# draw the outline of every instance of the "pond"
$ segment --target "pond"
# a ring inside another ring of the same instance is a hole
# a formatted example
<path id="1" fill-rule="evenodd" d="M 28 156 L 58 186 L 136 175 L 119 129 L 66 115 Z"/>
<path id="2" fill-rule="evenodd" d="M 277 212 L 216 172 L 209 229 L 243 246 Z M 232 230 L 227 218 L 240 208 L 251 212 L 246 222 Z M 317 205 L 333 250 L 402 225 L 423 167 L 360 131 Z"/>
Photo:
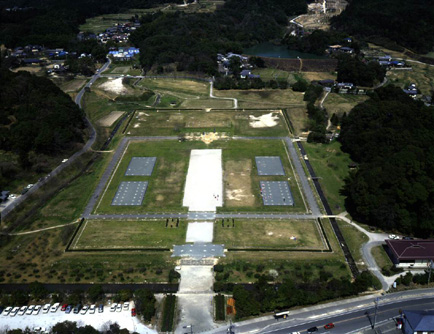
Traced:
<path id="1" fill-rule="evenodd" d="M 290 50 L 284 45 L 276 45 L 269 42 L 258 44 L 250 48 L 244 50 L 243 53 L 247 55 L 267 57 L 274 58 L 282 58 L 293 59 L 298 57 L 304 59 L 324 59 L 328 57 L 324 56 L 321 56 L 313 54 L 300 52 L 294 50 Z"/>

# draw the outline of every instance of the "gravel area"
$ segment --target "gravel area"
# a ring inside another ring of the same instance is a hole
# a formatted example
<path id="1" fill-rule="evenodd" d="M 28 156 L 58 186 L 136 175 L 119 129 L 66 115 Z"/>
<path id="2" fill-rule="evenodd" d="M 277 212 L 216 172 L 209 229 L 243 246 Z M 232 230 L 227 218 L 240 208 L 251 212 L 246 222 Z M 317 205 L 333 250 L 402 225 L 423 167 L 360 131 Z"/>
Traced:
<path id="1" fill-rule="evenodd" d="M 99 330 L 103 329 L 107 326 L 114 323 L 118 323 L 121 328 L 125 328 L 131 331 L 135 331 L 141 334 L 156 334 L 157 332 L 140 323 L 137 318 L 131 316 L 131 311 L 127 310 L 119 312 L 110 312 L 109 306 L 105 306 L 103 313 L 98 313 L 98 311 L 94 314 L 85 313 L 85 315 L 72 313 L 66 314 L 59 309 L 57 312 L 44 314 L 42 311 L 37 315 L 17 315 L 13 317 L 9 316 L 0 315 L 0 331 L 4 331 L 8 329 L 24 329 L 27 327 L 31 329 L 38 327 L 44 327 L 48 330 L 57 323 L 67 321 L 71 321 L 76 322 L 80 326 L 90 325 Z"/>
<path id="2" fill-rule="evenodd" d="M 189 211 L 210 211 L 215 212 L 217 207 L 221 207 L 223 202 L 222 157 L 222 149 L 204 149 L 202 150 L 191 150 L 190 160 L 186 182 L 184 195 L 183 206 L 189 207 Z"/>
<path id="3" fill-rule="evenodd" d="M 213 228 L 214 224 L 211 222 L 195 222 L 193 223 L 189 223 L 187 229 L 186 242 L 212 242 L 213 238 Z"/>

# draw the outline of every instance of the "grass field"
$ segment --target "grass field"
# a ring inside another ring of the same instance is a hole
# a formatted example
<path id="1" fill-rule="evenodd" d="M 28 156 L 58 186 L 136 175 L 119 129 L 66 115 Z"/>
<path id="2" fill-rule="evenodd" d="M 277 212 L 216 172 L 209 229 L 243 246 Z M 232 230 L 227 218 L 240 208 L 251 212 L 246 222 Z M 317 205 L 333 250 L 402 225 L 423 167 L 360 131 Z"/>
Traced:
<path id="1" fill-rule="evenodd" d="M 385 267 L 390 268 L 393 264 L 390 258 L 384 249 L 385 248 L 381 245 L 372 248 L 371 252 L 377 264 L 380 268 L 384 268 Z"/>
<path id="2" fill-rule="evenodd" d="M 128 135 L 137 136 L 144 135 L 148 136 L 161 135 L 178 135 L 183 133 L 202 132 L 212 132 L 225 133 L 229 135 L 262 136 L 288 136 L 288 131 L 285 122 L 281 113 L 277 110 L 273 115 L 278 118 L 275 126 L 255 128 L 250 125 L 250 116 L 258 117 L 269 114 L 272 111 L 251 110 L 247 111 L 229 110 L 213 110 L 210 112 L 201 109 L 197 110 L 185 110 L 179 109 L 174 111 L 162 110 L 145 110 L 136 112 L 135 118 L 130 124 L 127 133 Z"/>
<path id="3" fill-rule="evenodd" d="M 408 70 L 402 71 L 396 70 L 387 72 L 387 77 L 391 83 L 398 86 L 402 88 L 406 88 L 411 83 L 415 83 L 417 87 L 421 92 L 422 94 L 431 96 L 431 93 L 434 89 L 434 66 L 410 62 L 409 64 L 412 66 L 412 71 L 406 71 Z"/>
<path id="4" fill-rule="evenodd" d="M 129 221 L 125 220 L 121 221 L 107 220 L 88 220 L 82 226 L 76 238 L 72 244 L 72 249 L 94 249 L 143 248 L 171 248 L 175 244 L 181 244 L 185 243 L 186 229 L 187 223 L 181 221 L 176 228 L 176 222 L 171 222 L 166 225 L 166 221 Z"/>
<path id="5" fill-rule="evenodd" d="M 98 214 L 121 213 L 168 212 L 185 212 L 186 208 L 182 208 L 184 185 L 187 172 L 191 149 L 219 148 L 223 150 L 224 187 L 225 191 L 224 206 L 220 211 L 251 211 L 284 212 L 306 212 L 305 207 L 287 156 L 283 142 L 276 140 L 218 140 L 207 145 L 200 141 L 192 141 L 180 142 L 176 141 L 144 142 L 131 142 L 117 168 L 95 210 Z M 259 186 L 259 180 L 271 181 L 288 180 L 295 202 L 295 206 L 263 206 Z M 141 206 L 111 206 L 112 200 L 121 181 L 149 181 L 148 189 Z M 273 155 L 280 156 L 287 176 L 258 176 L 254 162 L 254 157 L 262 155 Z M 124 175 L 132 156 L 156 156 L 157 160 L 152 176 L 134 176 L 125 177 Z M 247 163 L 252 166 L 249 170 L 245 169 Z"/>
<path id="6" fill-rule="evenodd" d="M 357 105 L 369 99 L 369 97 L 365 95 L 358 95 L 344 94 L 330 93 L 324 102 L 324 106 L 326 109 L 329 116 L 330 116 L 334 113 L 341 117 L 344 113 L 348 113 Z"/>
<path id="7" fill-rule="evenodd" d="M 348 167 L 352 162 L 348 154 L 341 151 L 339 142 L 334 141 L 329 144 L 324 144 L 302 143 L 305 149 L 310 162 L 316 174 L 319 178 L 323 190 L 334 213 L 339 213 L 345 210 L 344 203 L 344 196 L 341 195 L 340 192 L 344 184 L 344 180 L 348 175 L 350 170 Z"/>
<path id="8" fill-rule="evenodd" d="M 362 245 L 369 240 L 366 235 L 349 224 L 345 222 L 338 220 L 338 224 L 350 251 L 356 263 L 359 270 L 366 270 L 366 265 L 363 261 L 361 250 Z"/>
<path id="9" fill-rule="evenodd" d="M 274 90 L 270 89 L 264 89 L 262 90 L 214 90 L 214 95 L 218 97 L 229 97 L 238 99 L 239 108 L 262 108 L 285 107 L 304 105 L 303 98 L 303 94 L 299 92 L 295 92 L 290 89 L 279 90 L 279 89 Z"/>
<path id="10" fill-rule="evenodd" d="M 265 274 L 268 275 L 270 270 L 277 271 L 278 275 L 276 281 L 281 282 L 287 279 L 296 282 L 315 282 L 319 277 L 320 271 L 325 271 L 330 273 L 332 277 L 350 279 L 350 274 L 347 266 L 342 257 L 336 257 L 328 253 L 323 253 L 275 252 L 264 252 L 229 252 L 226 257 L 218 262 L 224 266 L 224 273 L 229 273 L 228 282 L 237 283 L 243 282 L 244 283 L 257 281 L 257 275 Z"/>
<path id="11" fill-rule="evenodd" d="M 261 221 L 257 220 L 243 221 L 236 220 L 233 228 L 231 222 L 222 223 L 226 227 L 222 227 L 221 221 L 217 221 L 214 226 L 214 243 L 221 243 L 225 245 L 225 248 L 266 248 L 299 249 L 324 249 L 324 245 L 321 238 L 318 224 L 314 221 L 303 220 L 293 221 Z M 290 238 L 295 236 L 296 240 Z"/>
<path id="12" fill-rule="evenodd" d="M 104 74 L 111 74 L 130 75 L 134 76 L 138 75 L 141 75 L 141 70 L 139 69 L 135 69 L 130 65 L 123 65 L 113 64 L 111 65 L 110 65 L 109 69 L 104 72 Z"/>

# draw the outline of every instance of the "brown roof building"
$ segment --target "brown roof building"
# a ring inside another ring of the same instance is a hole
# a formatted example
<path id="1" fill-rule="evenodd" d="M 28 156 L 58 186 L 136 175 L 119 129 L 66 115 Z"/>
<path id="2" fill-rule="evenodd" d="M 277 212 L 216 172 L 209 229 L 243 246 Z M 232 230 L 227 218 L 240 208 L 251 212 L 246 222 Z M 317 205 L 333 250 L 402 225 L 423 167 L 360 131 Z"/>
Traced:
<path id="1" fill-rule="evenodd" d="M 405 268 L 427 268 L 434 259 L 434 239 L 418 240 L 403 240 L 387 239 L 386 243 L 388 247 L 388 253 L 396 267 Z"/>

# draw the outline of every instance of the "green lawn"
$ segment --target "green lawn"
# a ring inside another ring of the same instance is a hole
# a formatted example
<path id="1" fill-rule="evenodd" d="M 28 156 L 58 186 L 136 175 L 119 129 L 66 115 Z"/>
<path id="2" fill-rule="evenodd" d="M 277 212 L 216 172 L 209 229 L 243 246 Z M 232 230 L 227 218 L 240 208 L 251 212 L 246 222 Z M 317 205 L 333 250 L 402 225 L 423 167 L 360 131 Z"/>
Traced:
<path id="1" fill-rule="evenodd" d="M 184 244 L 185 240 L 187 223 L 181 221 L 176 228 L 176 222 L 169 222 L 166 228 L 166 221 L 135 221 L 93 220 L 88 220 L 83 225 L 72 245 L 73 249 L 92 249 L 143 248 L 171 248 L 175 244 Z"/>
<path id="2" fill-rule="evenodd" d="M 156 212 L 184 212 L 188 209 L 182 206 L 184 185 L 187 172 L 191 149 L 222 149 L 223 169 L 224 167 L 225 196 L 224 207 L 217 210 L 222 211 L 255 211 L 278 212 L 306 212 L 305 207 L 293 173 L 290 165 L 283 141 L 273 140 L 217 140 L 207 145 L 200 141 L 189 141 L 181 142 L 175 141 L 131 142 L 95 210 L 97 214 L 120 213 L 142 213 L 151 211 Z M 264 206 L 260 195 L 259 180 L 271 181 L 288 180 L 295 202 L 295 206 Z M 112 206 L 111 203 L 121 181 L 149 181 L 148 188 L 141 206 Z M 255 156 L 266 156 L 269 155 L 280 156 L 287 176 L 258 176 L 254 162 Z M 158 157 L 152 176 L 123 176 L 133 156 L 139 156 Z M 232 195 L 227 191 L 236 191 L 245 191 L 252 200 L 247 204 L 229 199 Z M 252 168 L 246 171 L 239 177 L 231 174 L 245 167 L 246 160 Z M 235 182 L 229 182 L 235 177 Z M 240 184 L 240 180 L 246 180 Z M 233 205 L 235 201 L 238 205 Z"/>
<path id="3" fill-rule="evenodd" d="M 338 224 L 341 231 L 351 253 L 357 265 L 360 270 L 366 269 L 366 264 L 361 264 L 363 261 L 361 250 L 362 245 L 370 239 L 366 235 L 349 224 L 345 222 L 338 220 Z"/>
<path id="4" fill-rule="evenodd" d="M 329 144 L 324 144 L 302 143 L 305 149 L 310 162 L 316 174 L 320 179 L 321 186 L 334 213 L 339 213 L 345 210 L 344 203 L 344 197 L 339 193 L 344 184 L 344 180 L 349 174 L 349 166 L 352 162 L 348 154 L 342 152 L 340 148 L 340 142 L 334 141 Z"/>
<path id="5" fill-rule="evenodd" d="M 130 124 L 128 130 L 128 135 L 136 136 L 177 135 L 184 133 L 194 133 L 211 132 L 226 133 L 226 135 L 253 136 L 288 136 L 288 131 L 283 116 L 279 110 L 274 111 L 250 110 L 246 111 L 232 110 L 217 110 L 207 111 L 202 109 L 194 110 L 187 110 L 177 109 L 172 111 L 168 110 L 159 110 L 152 109 L 137 111 L 134 119 Z M 259 118 L 266 120 L 271 117 L 275 118 L 275 123 L 262 127 L 253 127 L 255 122 L 250 118 L 255 117 L 260 124 Z"/>
<path id="6" fill-rule="evenodd" d="M 214 243 L 220 243 L 224 244 L 226 248 L 271 248 L 294 249 L 324 249 L 324 245 L 320 236 L 319 227 L 315 221 L 304 220 L 294 221 L 268 221 L 257 220 L 243 221 L 235 220 L 233 228 L 232 221 L 222 223 L 219 219 L 214 226 Z M 290 238 L 295 236 L 295 240 Z"/>
<path id="7" fill-rule="evenodd" d="M 390 268 L 393 264 L 390 258 L 384 249 L 385 248 L 381 245 L 372 248 L 371 252 L 377 264 L 380 268 L 384 268 L 385 267 Z"/>

